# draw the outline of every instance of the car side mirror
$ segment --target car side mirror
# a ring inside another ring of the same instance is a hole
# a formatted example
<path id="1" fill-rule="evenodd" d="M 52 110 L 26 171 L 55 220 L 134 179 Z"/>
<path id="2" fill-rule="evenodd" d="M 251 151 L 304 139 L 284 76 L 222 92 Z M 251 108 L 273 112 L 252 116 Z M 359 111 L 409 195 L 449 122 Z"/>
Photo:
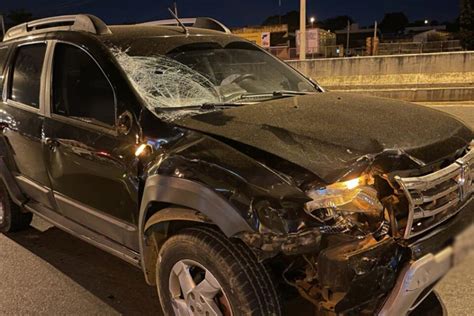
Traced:
<path id="1" fill-rule="evenodd" d="M 123 135 L 128 135 L 130 132 L 132 128 L 133 124 L 133 118 L 132 114 L 128 111 L 123 112 L 118 118 L 117 123 L 117 128 L 119 133 Z"/>

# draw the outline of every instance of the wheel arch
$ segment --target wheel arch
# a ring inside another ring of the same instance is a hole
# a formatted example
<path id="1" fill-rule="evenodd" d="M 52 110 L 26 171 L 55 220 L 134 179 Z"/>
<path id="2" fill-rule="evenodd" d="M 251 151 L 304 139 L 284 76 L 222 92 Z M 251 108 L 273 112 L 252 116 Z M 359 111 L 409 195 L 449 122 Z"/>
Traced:
<path id="1" fill-rule="evenodd" d="M 158 249 L 177 226 L 186 227 L 186 225 L 204 224 L 213 225 L 219 229 L 229 238 L 239 233 L 247 231 L 253 231 L 248 223 L 230 203 L 210 188 L 200 183 L 186 179 L 157 175 L 148 177 L 144 188 L 139 217 L 139 241 L 141 265 L 147 283 L 151 285 L 155 284 L 155 266 L 158 255 Z"/>

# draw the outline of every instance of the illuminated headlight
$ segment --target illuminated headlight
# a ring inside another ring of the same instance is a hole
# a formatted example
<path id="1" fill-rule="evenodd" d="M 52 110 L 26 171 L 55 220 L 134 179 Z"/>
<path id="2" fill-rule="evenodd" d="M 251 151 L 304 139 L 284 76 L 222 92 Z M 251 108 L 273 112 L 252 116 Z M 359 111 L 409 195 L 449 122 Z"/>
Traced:
<path id="1" fill-rule="evenodd" d="M 383 211 L 383 206 L 378 198 L 377 191 L 370 184 L 371 181 L 365 176 L 343 182 L 336 183 L 323 188 L 315 189 L 308 191 L 307 194 L 312 200 L 305 205 L 305 210 L 313 216 L 317 216 L 316 210 L 332 210 L 347 214 L 362 213 L 371 216 L 380 216 Z"/>

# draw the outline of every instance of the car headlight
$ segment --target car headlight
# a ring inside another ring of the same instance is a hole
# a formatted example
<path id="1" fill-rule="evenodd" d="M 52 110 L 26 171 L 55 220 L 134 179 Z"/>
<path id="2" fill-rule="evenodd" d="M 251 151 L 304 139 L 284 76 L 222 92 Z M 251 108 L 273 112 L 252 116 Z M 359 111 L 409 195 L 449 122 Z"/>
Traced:
<path id="1" fill-rule="evenodd" d="M 305 211 L 314 217 L 321 219 L 321 213 L 325 218 L 328 214 L 328 211 L 346 214 L 364 214 L 370 216 L 382 216 L 384 208 L 378 197 L 377 191 L 373 186 L 373 179 L 367 176 L 361 176 L 361 177 L 347 181 L 337 183 L 321 188 L 311 190 L 306 193 L 313 200 L 305 204 Z"/>

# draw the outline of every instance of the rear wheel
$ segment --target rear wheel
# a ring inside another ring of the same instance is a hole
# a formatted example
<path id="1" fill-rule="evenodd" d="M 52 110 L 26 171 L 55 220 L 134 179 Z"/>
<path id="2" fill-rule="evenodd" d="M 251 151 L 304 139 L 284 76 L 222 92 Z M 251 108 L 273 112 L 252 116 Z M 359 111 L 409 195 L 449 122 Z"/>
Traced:
<path id="1" fill-rule="evenodd" d="M 197 227 L 184 230 L 180 233 L 168 239 L 160 250 L 156 267 L 157 271 L 157 284 L 161 305 L 166 315 L 195 315 L 212 316 L 221 315 L 225 316 L 250 315 L 281 315 L 278 297 L 269 274 L 263 265 L 259 263 L 254 255 L 245 245 L 238 241 L 231 241 L 221 233 L 213 229 L 205 227 Z"/>
<path id="2" fill-rule="evenodd" d="M 6 188 L 4 184 L 0 182 L 0 233 L 4 233 L 20 231 L 27 228 L 30 224 L 32 220 L 32 213 L 25 213 L 21 211 L 21 208 L 12 201 Z"/>

